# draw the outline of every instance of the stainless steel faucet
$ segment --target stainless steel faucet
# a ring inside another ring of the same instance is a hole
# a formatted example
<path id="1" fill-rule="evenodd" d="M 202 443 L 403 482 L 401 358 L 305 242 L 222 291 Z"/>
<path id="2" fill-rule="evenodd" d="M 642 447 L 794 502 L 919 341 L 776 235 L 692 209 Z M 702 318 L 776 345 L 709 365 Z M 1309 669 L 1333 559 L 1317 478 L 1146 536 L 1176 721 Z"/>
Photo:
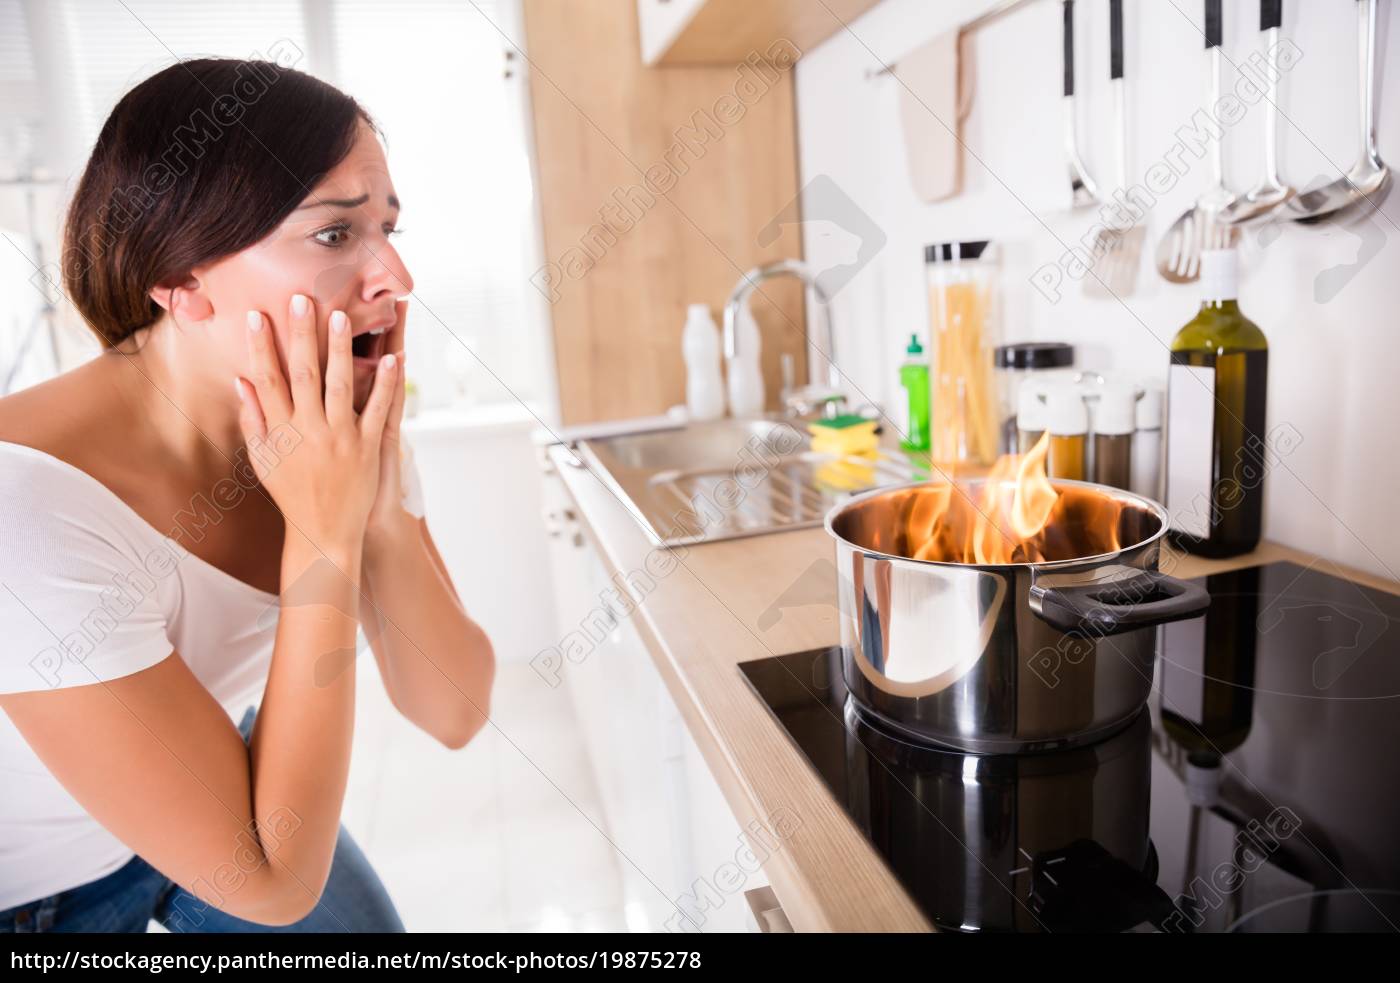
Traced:
<path id="1" fill-rule="evenodd" d="M 818 351 L 827 363 L 826 383 L 819 382 L 819 369 L 811 356 L 813 347 L 808 344 L 808 385 L 801 390 L 783 396 L 789 414 L 808 415 L 811 411 L 800 407 L 816 407 L 819 413 L 829 415 L 839 411 L 839 404 L 842 400 L 840 377 L 834 354 L 834 333 L 830 314 L 829 297 L 821 288 L 814 273 L 803 262 L 787 259 L 752 269 L 743 275 L 731 293 L 724 308 L 723 321 L 724 352 L 727 361 L 732 361 L 738 354 L 737 322 L 739 313 L 751 294 L 763 281 L 781 276 L 793 276 L 803 282 L 806 292 L 807 308 L 819 307 L 822 329 Z"/>

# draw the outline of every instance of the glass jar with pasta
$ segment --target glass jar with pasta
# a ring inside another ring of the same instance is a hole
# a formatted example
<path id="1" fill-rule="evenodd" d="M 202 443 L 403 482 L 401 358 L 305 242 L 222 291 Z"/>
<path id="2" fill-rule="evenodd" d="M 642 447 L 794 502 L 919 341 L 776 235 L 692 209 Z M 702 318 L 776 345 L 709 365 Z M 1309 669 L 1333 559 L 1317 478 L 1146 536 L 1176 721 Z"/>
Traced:
<path id="1" fill-rule="evenodd" d="M 935 464 L 985 466 L 992 464 L 999 453 L 997 392 L 993 372 L 993 352 L 997 342 L 994 322 L 995 252 L 987 241 L 937 243 L 924 247 L 932 346 L 931 373 L 931 458 Z"/>

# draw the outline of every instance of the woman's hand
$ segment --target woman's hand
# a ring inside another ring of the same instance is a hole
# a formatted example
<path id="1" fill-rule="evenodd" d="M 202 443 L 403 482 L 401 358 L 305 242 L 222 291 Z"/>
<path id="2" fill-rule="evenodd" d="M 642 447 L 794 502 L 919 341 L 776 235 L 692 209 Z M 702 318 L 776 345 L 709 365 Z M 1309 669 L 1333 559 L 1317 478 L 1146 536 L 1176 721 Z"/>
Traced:
<path id="1" fill-rule="evenodd" d="M 248 338 L 251 370 L 249 379 L 235 377 L 241 404 L 239 421 L 256 475 L 286 518 L 289 537 L 295 530 L 321 550 L 346 550 L 357 556 L 362 546 L 367 520 L 375 501 L 381 466 L 381 445 L 398 378 L 397 358 L 390 354 L 381 359 L 369 398 L 358 419 L 353 407 L 353 361 L 349 318 L 341 311 L 332 312 L 328 326 L 328 355 L 323 396 L 315 306 L 309 298 L 296 294 L 289 305 L 290 344 L 287 358 L 290 387 L 281 370 L 272 329 L 261 311 L 248 312 Z"/>
<path id="2" fill-rule="evenodd" d="M 405 521 L 413 518 L 403 507 L 401 426 L 405 400 L 404 382 L 406 378 L 404 345 L 408 302 L 402 299 L 396 303 L 396 321 L 386 338 L 384 350 L 396 354 L 399 372 L 381 439 L 377 493 L 366 527 L 367 545 L 390 540 L 403 529 Z"/>

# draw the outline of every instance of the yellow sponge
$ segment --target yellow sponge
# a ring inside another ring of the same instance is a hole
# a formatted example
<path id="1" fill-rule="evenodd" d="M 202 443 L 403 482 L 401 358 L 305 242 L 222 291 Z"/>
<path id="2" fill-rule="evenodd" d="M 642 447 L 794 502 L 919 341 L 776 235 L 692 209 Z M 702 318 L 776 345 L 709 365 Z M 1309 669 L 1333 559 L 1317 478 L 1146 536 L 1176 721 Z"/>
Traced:
<path id="1" fill-rule="evenodd" d="M 813 451 L 842 457 L 876 451 L 880 439 L 872 432 L 835 431 L 831 433 L 813 437 L 811 445 Z"/>
<path id="2" fill-rule="evenodd" d="M 812 450 L 817 452 L 845 456 L 873 451 L 878 447 L 879 440 L 876 431 L 878 423 L 853 414 L 815 421 L 807 426 L 812 436 Z"/>

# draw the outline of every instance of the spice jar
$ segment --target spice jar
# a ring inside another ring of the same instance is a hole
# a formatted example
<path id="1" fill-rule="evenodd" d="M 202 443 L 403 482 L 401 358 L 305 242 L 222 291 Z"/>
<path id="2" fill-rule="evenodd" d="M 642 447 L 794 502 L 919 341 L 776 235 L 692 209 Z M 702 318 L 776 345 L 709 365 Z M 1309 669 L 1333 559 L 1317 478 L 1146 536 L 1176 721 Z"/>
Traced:
<path id="1" fill-rule="evenodd" d="M 1041 438 L 1046 428 L 1047 410 L 1041 385 L 1037 380 L 1027 380 L 1019 390 L 1016 419 L 1017 441 L 1015 452 L 1021 454 L 1028 453 Z"/>
<path id="2" fill-rule="evenodd" d="M 1152 387 L 1146 387 L 1144 394 L 1137 402 L 1135 417 L 1135 429 L 1132 448 L 1132 462 L 1131 491 L 1157 501 L 1163 499 L 1162 482 L 1164 396 L 1162 390 Z"/>
<path id="3" fill-rule="evenodd" d="M 994 351 L 994 365 L 999 405 L 999 453 L 1016 453 L 1018 449 L 1017 422 L 1020 394 L 1027 382 L 1045 382 L 1073 367 L 1075 355 L 1073 345 L 1059 342 L 1021 342 L 998 346 Z"/>
<path id="4" fill-rule="evenodd" d="M 1131 483 L 1132 447 L 1136 416 L 1136 400 L 1134 391 L 1128 387 L 1110 384 L 1100 389 L 1093 415 L 1093 479 L 1096 483 L 1127 490 Z"/>
<path id="5" fill-rule="evenodd" d="M 1087 480 L 1087 440 L 1089 420 L 1085 397 L 1074 384 L 1057 384 L 1046 389 L 1046 428 L 1050 435 L 1047 468 L 1050 477 L 1073 480 Z"/>

